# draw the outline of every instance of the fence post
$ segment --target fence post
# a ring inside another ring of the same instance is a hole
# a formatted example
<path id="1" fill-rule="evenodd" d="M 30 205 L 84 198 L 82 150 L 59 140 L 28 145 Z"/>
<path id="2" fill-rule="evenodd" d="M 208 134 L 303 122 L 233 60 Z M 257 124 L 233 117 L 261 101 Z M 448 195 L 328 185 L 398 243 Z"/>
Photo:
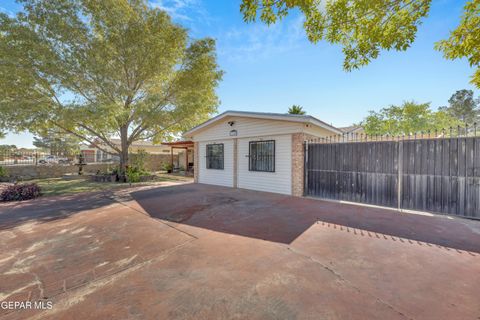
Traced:
<path id="1" fill-rule="evenodd" d="M 398 163 L 397 194 L 397 206 L 399 211 L 401 212 L 402 208 L 402 199 L 403 173 L 403 141 L 399 141 L 398 144 Z"/>

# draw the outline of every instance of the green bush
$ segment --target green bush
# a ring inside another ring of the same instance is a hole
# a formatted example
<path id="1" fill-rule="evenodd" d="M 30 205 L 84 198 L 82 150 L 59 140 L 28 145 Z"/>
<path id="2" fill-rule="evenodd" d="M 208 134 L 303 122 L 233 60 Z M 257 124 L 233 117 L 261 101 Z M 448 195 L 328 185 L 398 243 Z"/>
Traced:
<path id="1" fill-rule="evenodd" d="M 126 171 L 127 181 L 131 183 L 135 183 L 140 181 L 140 174 L 139 170 L 135 167 L 128 167 Z"/>
<path id="2" fill-rule="evenodd" d="M 108 173 L 113 175 L 117 175 L 117 177 L 118 177 L 120 170 L 118 166 L 114 167 L 110 172 L 110 168 L 109 167 Z"/>
<path id="3" fill-rule="evenodd" d="M 137 167 L 128 167 L 126 171 L 127 181 L 127 182 L 132 183 L 136 183 L 141 181 L 141 177 L 149 174 L 150 173 Z"/>
<path id="4" fill-rule="evenodd" d="M 115 167 L 106 166 L 108 167 L 104 170 L 103 171 L 99 170 L 97 171 L 97 175 L 118 175 L 120 171 L 118 166 L 113 166 Z"/>
<path id="5" fill-rule="evenodd" d="M 8 174 L 6 169 L 5 168 L 0 166 L 0 178 L 4 178 L 8 177 Z"/>
<path id="6" fill-rule="evenodd" d="M 132 167 L 138 168 L 140 170 L 145 170 L 145 162 L 148 155 L 148 153 L 144 150 L 138 150 L 138 151 L 136 154 L 132 155 L 132 159 L 131 163 Z"/>
<path id="7" fill-rule="evenodd" d="M 145 168 L 145 161 L 148 155 L 148 153 L 144 150 L 139 150 L 136 154 L 132 155 L 131 160 L 131 164 L 126 170 L 126 174 L 127 182 L 132 183 L 140 182 L 142 176 L 146 176 L 150 174 Z"/>
<path id="8" fill-rule="evenodd" d="M 163 165 L 163 169 L 166 171 L 172 171 L 173 169 L 173 165 L 170 163 L 166 163 Z"/>

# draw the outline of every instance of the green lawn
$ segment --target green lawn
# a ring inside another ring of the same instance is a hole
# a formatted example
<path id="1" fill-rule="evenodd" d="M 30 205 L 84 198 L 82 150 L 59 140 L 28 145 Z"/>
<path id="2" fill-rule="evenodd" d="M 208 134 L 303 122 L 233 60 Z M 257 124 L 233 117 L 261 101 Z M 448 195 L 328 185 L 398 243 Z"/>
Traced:
<path id="1" fill-rule="evenodd" d="M 41 187 L 42 195 L 47 196 L 60 195 L 73 194 L 85 192 L 100 191 L 105 190 L 118 189 L 124 187 L 128 187 L 128 184 L 112 183 L 103 183 L 93 182 L 87 179 L 78 179 L 68 180 L 60 178 L 52 178 L 50 179 L 41 179 L 30 181 L 37 183 Z"/>
<path id="2" fill-rule="evenodd" d="M 73 179 L 51 178 L 49 179 L 38 179 L 30 181 L 38 184 L 41 188 L 43 197 L 44 196 L 65 195 L 86 192 L 90 192 L 126 188 L 130 187 L 130 184 L 126 183 L 105 183 L 93 182 L 88 179 Z M 157 179 L 153 181 L 133 184 L 133 186 L 157 184 L 158 183 L 166 181 L 191 181 L 191 178 L 180 176 L 164 174 L 159 174 Z"/>

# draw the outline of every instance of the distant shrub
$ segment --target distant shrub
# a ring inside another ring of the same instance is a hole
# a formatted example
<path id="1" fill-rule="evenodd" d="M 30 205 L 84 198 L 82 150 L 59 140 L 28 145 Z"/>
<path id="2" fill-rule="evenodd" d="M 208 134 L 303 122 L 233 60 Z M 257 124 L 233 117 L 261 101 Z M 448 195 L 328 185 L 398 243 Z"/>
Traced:
<path id="1" fill-rule="evenodd" d="M 127 181 L 131 183 L 136 183 L 141 181 L 141 177 L 144 176 L 148 175 L 148 172 L 147 172 L 136 167 L 128 167 L 126 171 Z"/>
<path id="2" fill-rule="evenodd" d="M 41 189 L 37 184 L 33 183 L 31 184 L 18 184 L 9 186 L 3 190 L 0 194 L 0 201 L 19 201 L 33 199 L 41 195 Z"/>
<path id="3" fill-rule="evenodd" d="M 132 159 L 131 163 L 131 167 L 135 167 L 136 168 L 140 171 L 145 171 L 145 162 L 149 154 L 144 150 L 142 148 L 140 151 L 139 149 L 135 155 L 134 153 L 131 157 Z"/>
<path id="4" fill-rule="evenodd" d="M 0 178 L 4 178 L 8 177 L 8 174 L 6 169 L 5 168 L 0 166 Z"/>
<path id="5" fill-rule="evenodd" d="M 168 172 L 170 173 L 172 172 L 174 167 L 173 164 L 169 163 L 165 163 L 163 166 L 163 169 Z"/>
<path id="6" fill-rule="evenodd" d="M 132 183 L 140 182 L 142 181 L 142 177 L 150 175 L 149 174 L 149 173 L 145 168 L 145 161 L 148 154 L 145 150 L 139 150 L 136 154 L 132 155 L 131 164 L 131 165 L 127 167 L 126 172 L 127 182 Z"/>

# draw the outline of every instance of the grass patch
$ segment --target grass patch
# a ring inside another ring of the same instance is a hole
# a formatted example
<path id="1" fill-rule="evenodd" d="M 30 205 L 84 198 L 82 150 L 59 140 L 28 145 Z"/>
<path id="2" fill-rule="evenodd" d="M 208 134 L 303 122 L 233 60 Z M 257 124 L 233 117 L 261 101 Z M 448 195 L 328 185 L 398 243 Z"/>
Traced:
<path id="1" fill-rule="evenodd" d="M 157 173 L 157 181 L 176 181 L 187 182 L 191 182 L 193 181 L 193 177 L 187 177 L 183 175 L 179 174 L 173 174 L 161 173 Z"/>
<path id="2" fill-rule="evenodd" d="M 47 179 L 37 179 L 28 182 L 37 183 L 40 187 L 43 196 L 67 195 L 88 192 L 102 191 L 118 189 L 130 187 L 129 183 L 96 182 L 91 181 L 87 178 L 83 179 L 74 179 L 52 178 Z M 150 185 L 165 182 L 188 182 L 192 181 L 192 178 L 183 176 L 167 174 L 158 174 L 155 180 L 147 182 L 134 183 L 132 186 Z"/>
<path id="3" fill-rule="evenodd" d="M 32 181 L 36 183 L 41 187 L 42 195 L 46 196 L 63 195 L 74 194 L 86 192 L 101 191 L 107 190 L 118 189 L 122 187 L 128 187 L 128 184 L 114 183 L 103 183 L 93 182 L 88 179 L 74 179 L 70 180 L 59 178 L 53 178 L 49 179 L 40 179 Z"/>

